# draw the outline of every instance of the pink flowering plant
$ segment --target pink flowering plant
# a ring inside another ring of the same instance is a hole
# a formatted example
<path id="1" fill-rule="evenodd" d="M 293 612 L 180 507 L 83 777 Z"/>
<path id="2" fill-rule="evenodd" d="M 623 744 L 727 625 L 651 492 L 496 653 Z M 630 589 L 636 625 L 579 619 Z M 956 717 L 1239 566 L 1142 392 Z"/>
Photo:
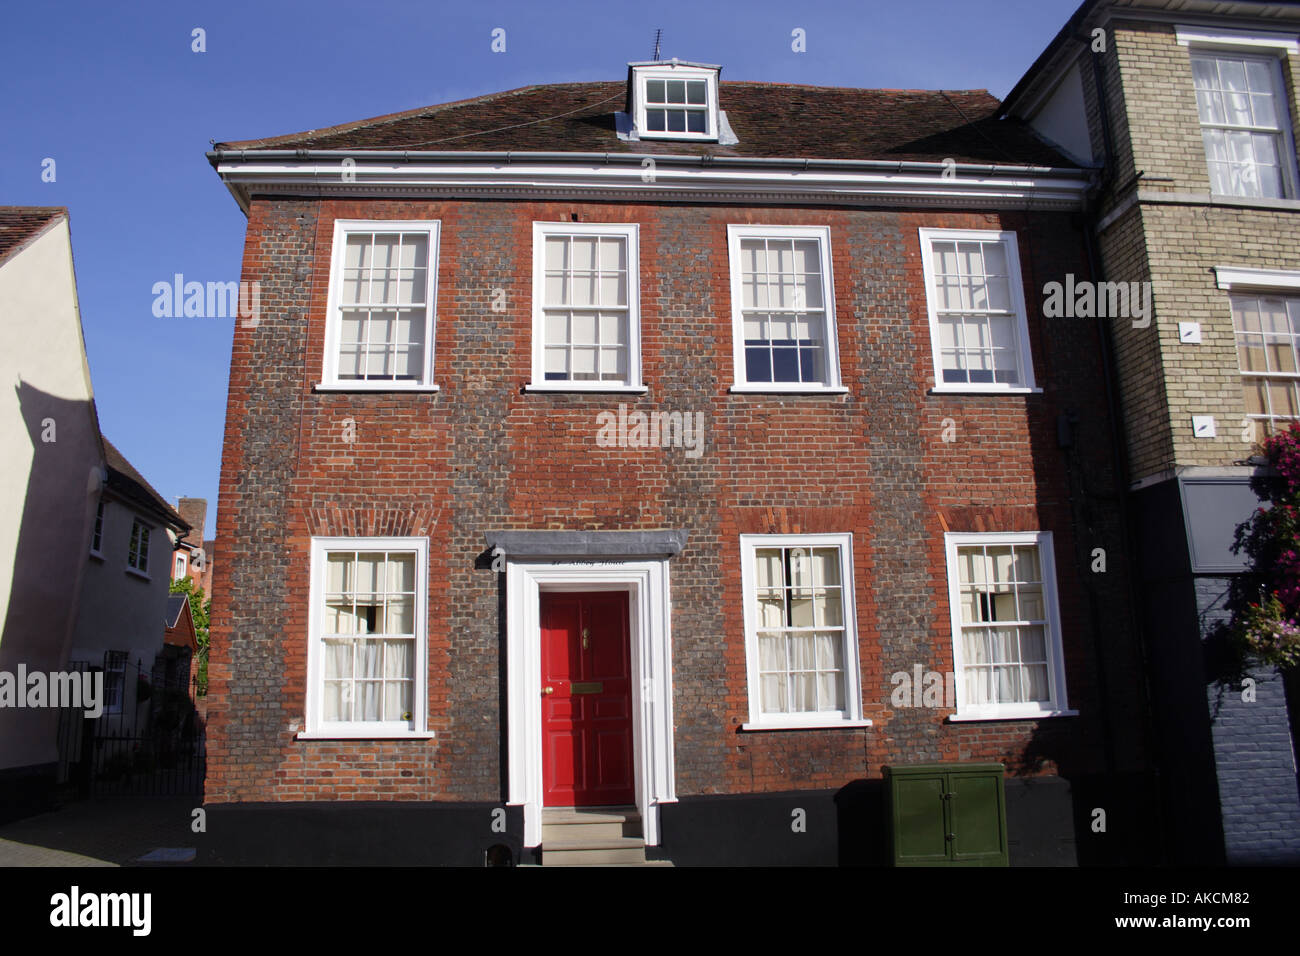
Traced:
<path id="1" fill-rule="evenodd" d="M 1263 443 L 1263 452 L 1277 476 L 1263 484 L 1270 506 L 1259 508 L 1251 518 L 1238 528 L 1236 550 L 1250 556 L 1257 582 L 1257 596 L 1239 604 L 1233 615 L 1231 629 L 1250 653 L 1264 663 L 1282 667 L 1292 667 L 1300 663 L 1300 422 L 1295 422 L 1286 430 L 1270 436 Z"/>

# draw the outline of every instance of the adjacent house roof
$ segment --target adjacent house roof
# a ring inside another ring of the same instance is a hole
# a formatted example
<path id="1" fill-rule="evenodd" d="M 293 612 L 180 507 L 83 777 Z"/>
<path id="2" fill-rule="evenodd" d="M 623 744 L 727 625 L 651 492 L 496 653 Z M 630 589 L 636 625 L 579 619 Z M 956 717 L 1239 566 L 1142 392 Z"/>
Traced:
<path id="1" fill-rule="evenodd" d="M 108 486 L 124 499 L 154 516 L 180 533 L 189 532 L 190 526 L 147 481 L 107 438 L 102 437 L 108 474 Z"/>
<path id="2" fill-rule="evenodd" d="M 59 219 L 67 216 L 67 209 L 63 207 L 42 207 L 0 206 L 0 262 L 5 261 L 9 256 L 23 247 L 42 233 L 53 223 Z"/>
<path id="3" fill-rule="evenodd" d="M 169 594 L 166 605 L 164 643 L 175 646 L 188 647 L 192 650 L 197 650 L 197 638 L 188 596 L 182 593 Z"/>
<path id="4" fill-rule="evenodd" d="M 918 161 L 1076 167 L 1074 163 L 1039 140 L 1028 127 L 1014 120 L 998 120 L 1000 102 L 986 91 L 874 90 L 750 82 L 720 82 L 719 102 L 739 143 L 621 140 L 616 133 L 615 114 L 626 107 L 626 81 L 532 86 L 296 134 L 217 144 L 217 150 L 261 149 L 582 152 L 693 154 L 740 157 Z"/>

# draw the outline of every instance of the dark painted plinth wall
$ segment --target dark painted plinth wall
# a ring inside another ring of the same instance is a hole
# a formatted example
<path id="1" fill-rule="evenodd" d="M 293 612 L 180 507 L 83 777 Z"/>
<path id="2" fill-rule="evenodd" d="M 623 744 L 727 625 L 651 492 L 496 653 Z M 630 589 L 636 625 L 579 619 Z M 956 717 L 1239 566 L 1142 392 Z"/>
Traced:
<path id="1" fill-rule="evenodd" d="M 199 862 L 207 865 L 304 866 L 370 865 L 379 866 L 485 866 L 488 854 L 505 850 L 509 861 L 520 862 L 523 828 L 522 809 L 487 803 L 434 803 L 401 801 L 356 803 L 323 801 L 311 803 L 207 804 L 207 832 L 199 836 Z"/>
<path id="2" fill-rule="evenodd" d="M 54 808 L 53 793 L 55 786 L 57 765 L 53 764 L 40 765 L 0 770 L 0 824 L 49 810 Z"/>
<path id="3" fill-rule="evenodd" d="M 198 837 L 200 862 L 209 865 L 391 865 L 484 866 L 489 852 L 501 848 L 510 862 L 537 862 L 535 851 L 522 849 L 522 809 L 488 803 L 400 803 L 286 803 L 208 804 L 206 833 Z M 676 866 L 888 866 L 884 787 L 879 779 L 856 781 L 840 789 L 764 794 L 685 797 L 661 810 L 662 845 L 647 850 L 648 858 L 671 860 Z M 1012 866 L 1063 866 L 1149 862 L 1153 851 L 1149 829 L 1135 823 L 1145 817 L 1122 808 L 1149 806 L 1150 785 L 1140 780 L 1089 779 L 1074 781 L 1042 776 L 1006 779 L 1009 851 Z M 1093 829 L 1093 809 L 1108 808 L 1106 830 Z M 493 827 L 503 820 L 504 833 Z"/>
<path id="4" fill-rule="evenodd" d="M 1221 529 L 1236 525 L 1223 514 L 1248 516 L 1240 487 L 1186 498 L 1192 504 L 1185 509 L 1177 478 L 1146 489 L 1134 495 L 1139 532 L 1142 615 L 1149 648 L 1154 723 L 1158 737 L 1168 860 L 1175 864 L 1239 864 L 1300 863 L 1300 805 L 1288 702 L 1281 676 L 1272 670 L 1253 670 L 1241 675 L 1224 652 L 1220 627 L 1228 618 L 1227 598 L 1233 575 L 1226 573 L 1196 573 L 1196 568 L 1234 560 Z M 1254 701 L 1243 699 L 1243 675 L 1255 680 Z M 1213 537 L 1204 531 L 1210 524 L 1220 529 Z"/>
<path id="5" fill-rule="evenodd" d="M 1213 671 L 1213 653 L 1208 655 L 1212 679 L 1206 685 L 1211 734 L 1217 776 L 1225 858 L 1228 864 L 1300 864 L 1300 800 L 1286 694 L 1282 675 L 1274 668 L 1251 668 L 1242 680 L 1221 680 Z M 1194 586 L 1198 613 L 1206 639 L 1230 616 L 1225 607 L 1230 581 L 1224 577 L 1197 576 Z"/>

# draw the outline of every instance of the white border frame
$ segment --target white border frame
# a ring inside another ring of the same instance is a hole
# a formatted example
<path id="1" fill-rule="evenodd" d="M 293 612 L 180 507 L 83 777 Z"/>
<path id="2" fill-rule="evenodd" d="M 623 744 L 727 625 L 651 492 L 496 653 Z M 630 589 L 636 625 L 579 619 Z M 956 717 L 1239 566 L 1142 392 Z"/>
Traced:
<path id="1" fill-rule="evenodd" d="M 529 391 L 579 392 L 612 392 L 643 393 L 647 391 L 642 378 L 641 347 L 641 322 L 639 244 L 639 224 L 533 221 L 532 348 L 531 382 L 525 387 Z M 628 280 L 628 380 L 624 382 L 606 381 L 545 380 L 545 333 L 544 310 L 545 272 L 545 238 L 549 235 L 580 236 L 616 236 L 624 238 L 627 244 Z"/>
<path id="2" fill-rule="evenodd" d="M 428 539 L 424 537 L 315 537 L 311 539 L 309 605 L 307 641 L 307 682 L 305 698 L 304 729 L 297 734 L 297 739 L 426 739 L 435 736 L 428 731 Z M 342 722 L 325 725 L 321 718 L 323 672 L 320 645 L 321 606 L 325 593 L 326 554 L 331 551 L 412 551 L 416 552 L 415 650 L 413 668 L 413 706 L 411 722 Z"/>
<path id="3" fill-rule="evenodd" d="M 433 377 L 437 310 L 438 264 L 440 257 L 440 220 L 368 220 L 336 219 L 334 223 L 326 320 L 325 350 L 320 381 L 315 389 L 319 391 L 365 391 L 370 392 L 439 391 Z M 355 232 L 380 232 L 385 231 L 428 234 L 429 261 L 428 265 L 424 364 L 421 381 L 417 382 L 375 380 L 339 380 L 338 375 L 338 354 L 340 345 L 341 323 L 339 308 L 345 247 L 348 234 Z"/>
<path id="4" fill-rule="evenodd" d="M 863 718 L 863 713 L 851 533 L 798 535 L 784 534 L 741 534 L 740 539 L 749 721 L 741 727 L 746 731 L 763 730 L 826 729 L 872 726 L 872 722 Z M 844 662 L 846 711 L 765 716 L 761 709 L 756 611 L 755 550 L 761 547 L 821 547 L 834 546 L 839 548 L 844 628 Z"/>
<path id="5" fill-rule="evenodd" d="M 1017 233 L 1013 231 L 977 230 L 920 227 L 918 231 L 922 258 L 927 314 L 930 333 L 934 381 L 931 391 L 937 393 L 1034 394 L 1043 391 L 1036 385 L 1029 334 L 1028 312 L 1024 295 L 1023 279 L 1018 252 Z M 1018 347 L 1022 381 L 1015 386 L 996 383 L 945 383 L 942 378 L 943 366 L 938 332 L 937 311 L 934 293 L 934 269 L 932 245 L 936 241 L 999 241 L 1007 251 L 1011 301 L 1018 318 Z"/>
<path id="6" fill-rule="evenodd" d="M 732 392 L 816 394 L 845 394 L 848 390 L 842 383 L 838 345 L 838 326 L 835 313 L 835 299 L 830 228 L 826 226 L 809 226 L 729 224 L 727 228 L 733 344 L 733 377 Z M 826 346 L 825 362 L 828 380 L 822 384 L 807 382 L 748 382 L 746 375 L 740 241 L 754 238 L 811 239 L 819 243 L 822 265 L 823 300 L 826 325 L 824 331 Z"/>
<path id="7" fill-rule="evenodd" d="M 1064 668 L 1064 644 L 1060 618 L 1053 534 L 1049 531 L 998 533 L 949 532 L 944 536 L 957 711 L 947 719 L 953 722 L 987 720 L 1024 719 L 1077 715 L 1078 711 L 1069 709 Z M 1045 611 L 1049 633 L 1046 637 L 1050 699 L 1049 705 L 1031 703 L 997 704 L 974 706 L 964 703 L 963 657 L 961 635 L 960 577 L 957 564 L 957 548 L 969 545 L 1036 545 L 1038 549 Z"/>
<path id="8" fill-rule="evenodd" d="M 632 66 L 633 76 L 634 122 L 639 138 L 643 140 L 668 140 L 706 142 L 716 142 L 719 138 L 718 70 L 677 64 L 668 61 L 656 66 Z M 646 123 L 646 100 L 645 85 L 647 80 L 681 80 L 704 79 L 707 84 L 706 96 L 708 125 L 705 133 L 658 131 L 648 131 Z"/>
<path id="9" fill-rule="evenodd" d="M 668 560 L 518 562 L 507 557 L 507 654 L 508 804 L 524 807 L 524 847 L 540 846 L 544 803 L 542 757 L 540 595 L 542 591 L 627 591 L 629 595 L 635 804 L 641 815 L 646 845 L 659 845 L 659 806 L 677 801 L 675 790 L 672 693 L 671 614 Z"/>

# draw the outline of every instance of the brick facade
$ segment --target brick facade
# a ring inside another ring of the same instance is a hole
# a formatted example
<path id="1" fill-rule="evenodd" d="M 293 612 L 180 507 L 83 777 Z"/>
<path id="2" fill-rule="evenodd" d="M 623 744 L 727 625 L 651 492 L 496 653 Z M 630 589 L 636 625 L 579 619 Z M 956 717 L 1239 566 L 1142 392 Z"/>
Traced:
<path id="1" fill-rule="evenodd" d="M 1137 481 L 1184 466 L 1226 466 L 1249 456 L 1259 436 L 1247 427 L 1228 291 L 1216 287 L 1216 265 L 1295 270 L 1300 239 L 1300 209 L 1212 196 L 1198 118 L 1188 46 L 1179 46 L 1172 24 L 1116 20 L 1108 30 L 1109 45 L 1102 56 L 1115 153 L 1101 209 L 1118 216 L 1098 236 L 1108 280 L 1153 282 L 1154 316 L 1149 328 L 1135 328 L 1125 319 L 1113 323 L 1130 448 L 1132 479 Z M 1300 56 L 1285 56 L 1283 74 L 1291 118 L 1299 117 Z M 1200 345 L 1181 344 L 1178 335 L 1178 322 L 1199 321 L 1203 337 Z M 1192 415 L 1214 415 L 1217 437 L 1193 438 Z M 1086 51 L 1079 61 L 1091 102 L 1097 98 Z M 1100 129 L 1094 125 L 1094 142 L 1100 142 Z"/>
<path id="2" fill-rule="evenodd" d="M 212 615 L 207 802 L 352 800 L 491 801 L 504 799 L 504 673 L 499 577 L 484 562 L 484 535 L 494 529 L 687 529 L 690 542 L 671 565 L 676 789 L 681 796 L 838 788 L 895 760 L 1002 760 L 1013 774 L 1100 774 L 1109 768 L 1136 772 L 1146 761 L 1138 663 L 1124 574 L 1096 327 L 1090 320 L 1041 318 L 1042 285 L 1088 268 L 1079 226 L 1071 215 L 504 201 L 422 201 L 256 198 L 250 209 L 242 279 L 261 283 L 261 322 L 235 329 L 216 539 L 223 541 Z M 429 740 L 296 741 L 304 714 L 311 536 L 316 535 L 417 535 L 429 538 Z M 943 531 L 1054 531 L 1069 700 L 1079 717 L 953 724 L 942 709 L 890 709 L 891 673 L 953 667 Z M 862 694 L 871 728 L 744 733 L 748 707 L 738 534 L 760 532 L 852 532 Z M 335 218 L 441 220 L 433 393 L 318 393 Z M 639 223 L 644 396 L 523 392 L 531 374 L 532 222 L 561 221 Z M 727 229 L 729 222 L 830 226 L 840 367 L 848 395 L 734 395 Z M 1045 391 L 1036 395 L 930 395 L 933 373 L 918 233 L 919 226 L 1015 230 L 1018 237 L 1036 378 Z M 597 414 L 624 403 L 643 410 L 703 411 L 707 441 L 698 459 L 674 449 L 597 448 Z M 1058 447 L 1058 416 L 1078 417 L 1070 449 Z M 1106 574 L 1087 570 L 1097 547 L 1108 553 Z M 505 290 L 505 312 L 493 312 L 496 290 Z M 344 441 L 344 420 L 355 422 L 356 441 Z"/>

